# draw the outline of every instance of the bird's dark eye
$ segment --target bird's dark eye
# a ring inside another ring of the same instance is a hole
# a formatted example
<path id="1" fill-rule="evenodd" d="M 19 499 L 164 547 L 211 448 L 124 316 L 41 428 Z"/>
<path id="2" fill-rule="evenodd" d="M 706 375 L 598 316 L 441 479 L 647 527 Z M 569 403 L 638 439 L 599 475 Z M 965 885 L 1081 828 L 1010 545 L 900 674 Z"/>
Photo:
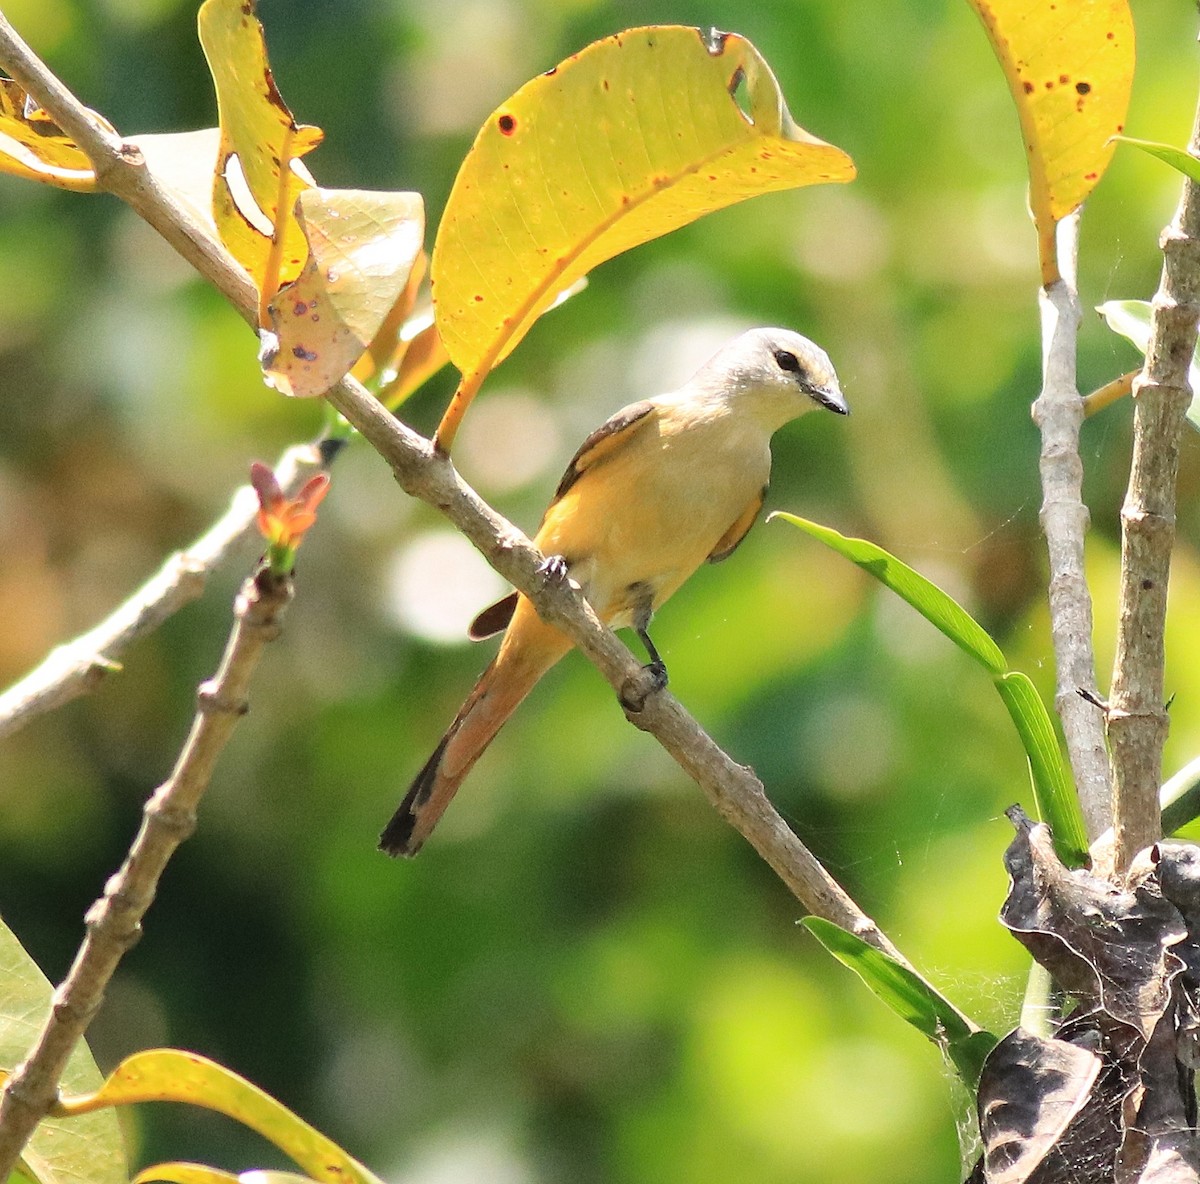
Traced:
<path id="1" fill-rule="evenodd" d="M 801 370 L 801 365 L 796 355 L 788 351 L 782 349 L 774 351 L 774 357 L 777 364 L 781 369 L 788 372 L 799 373 Z"/>

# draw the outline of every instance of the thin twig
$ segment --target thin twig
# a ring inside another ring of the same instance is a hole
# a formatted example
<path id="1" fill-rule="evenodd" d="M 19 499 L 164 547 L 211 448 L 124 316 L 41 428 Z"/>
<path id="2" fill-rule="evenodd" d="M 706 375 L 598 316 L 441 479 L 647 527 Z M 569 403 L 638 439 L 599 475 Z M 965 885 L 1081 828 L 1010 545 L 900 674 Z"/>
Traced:
<path id="1" fill-rule="evenodd" d="M 1129 486 L 1122 510 L 1122 554 L 1117 646 L 1108 713 L 1108 729 L 1114 777 L 1114 856 L 1117 870 L 1124 871 L 1138 852 L 1160 837 L 1159 792 L 1163 749 L 1169 724 L 1163 693 L 1164 635 L 1168 583 L 1175 528 L 1176 483 L 1181 432 L 1191 397 L 1188 373 L 1197 338 L 1197 322 L 1200 317 L 1200 185 L 1185 178 L 1179 208 L 1160 240 L 1164 258 L 1159 288 L 1152 303 L 1151 334 L 1143 370 L 1134 385 L 1134 439 Z M 1200 108 L 1188 151 L 1200 158 Z"/>
<path id="2" fill-rule="evenodd" d="M 73 640 L 55 648 L 42 663 L 0 695 L 0 741 L 36 716 L 54 709 L 96 688 L 106 675 L 120 668 L 120 656 L 136 641 L 154 631 L 173 614 L 203 593 L 209 576 L 255 532 L 256 494 L 247 484 L 236 492 L 226 513 L 188 547 L 168 558 L 158 572 L 102 622 Z M 296 445 L 284 452 L 274 470 L 285 493 L 294 493 L 308 477 L 325 466 L 318 445 Z"/>
<path id="3" fill-rule="evenodd" d="M 1092 604 L 1084 570 L 1084 542 L 1090 516 L 1082 498 L 1083 468 L 1079 450 L 1079 433 L 1085 410 L 1076 385 L 1076 350 L 1081 313 L 1076 284 L 1078 217 L 1077 212 L 1061 221 L 1057 243 L 1060 278 L 1040 292 L 1043 345 L 1043 388 L 1031 411 L 1042 435 L 1040 470 L 1043 494 L 1041 520 L 1047 543 L 1051 576 L 1049 594 L 1052 635 L 1056 664 L 1056 702 L 1089 839 L 1094 839 L 1111 825 L 1111 789 L 1103 716 L 1080 692 L 1096 696 L 1097 689 L 1092 634 Z"/>
<path id="4" fill-rule="evenodd" d="M 194 830 L 198 804 L 209 782 L 216 761 L 241 717 L 246 713 L 248 687 L 264 646 L 279 634 L 281 616 L 291 597 L 291 580 L 274 578 L 265 569 L 244 583 L 235 605 L 235 621 L 218 673 L 199 688 L 196 718 L 171 775 L 146 803 L 141 827 L 122 867 L 106 884 L 103 896 L 88 910 L 86 935 L 67 977 L 54 993 L 51 1010 L 32 1050 L 0 1091 L 0 1179 L 7 1179 L 29 1136 L 53 1104 L 66 1062 L 103 1000 L 105 991 L 123 955 L 139 939 L 142 919 L 152 901 L 171 854 Z"/>
<path id="5" fill-rule="evenodd" d="M 1083 410 L 1085 418 L 1089 418 L 1124 398 L 1131 395 L 1134 381 L 1141 371 L 1134 370 L 1117 377 L 1083 397 Z"/>

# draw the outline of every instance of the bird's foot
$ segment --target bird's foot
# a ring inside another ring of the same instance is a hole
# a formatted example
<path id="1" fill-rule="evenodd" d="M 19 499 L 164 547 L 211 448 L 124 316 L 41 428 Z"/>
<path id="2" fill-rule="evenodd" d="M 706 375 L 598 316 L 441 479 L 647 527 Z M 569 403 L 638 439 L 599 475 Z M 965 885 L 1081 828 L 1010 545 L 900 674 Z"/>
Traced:
<path id="1" fill-rule="evenodd" d="M 622 707 L 628 712 L 636 714 L 642 712 L 649 697 L 665 689 L 668 684 L 668 676 L 666 666 L 660 658 L 642 666 L 638 674 L 628 679 L 622 687 L 619 696 Z"/>
<path id="2" fill-rule="evenodd" d="M 561 555 L 550 555 L 545 558 L 538 568 L 539 573 L 547 583 L 561 583 L 567 580 L 569 573 L 569 567 L 566 558 Z"/>

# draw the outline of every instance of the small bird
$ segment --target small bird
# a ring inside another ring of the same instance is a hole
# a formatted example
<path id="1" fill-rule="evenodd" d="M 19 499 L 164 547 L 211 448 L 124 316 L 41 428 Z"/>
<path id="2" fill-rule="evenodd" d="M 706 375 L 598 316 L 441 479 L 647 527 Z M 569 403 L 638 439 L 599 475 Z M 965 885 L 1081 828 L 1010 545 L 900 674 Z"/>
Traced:
<path id="1" fill-rule="evenodd" d="M 599 618 L 612 628 L 633 627 L 647 650 L 656 688 L 666 686 L 666 669 L 647 632 L 651 616 L 705 560 L 715 563 L 729 557 L 750 530 L 763 504 L 770 472 L 770 440 L 776 429 L 817 406 L 845 415 L 849 412 L 828 354 L 805 337 L 786 329 L 760 328 L 746 332 L 722 348 L 680 390 L 626 406 L 590 435 L 571 460 L 533 541 L 547 558 L 546 572 L 576 581 Z M 530 601 L 515 591 L 477 615 L 468 634 L 478 640 L 506 630 L 499 649 L 381 835 L 379 845 L 387 854 L 412 856 L 420 849 L 478 758 L 539 679 L 573 646 L 563 633 L 542 621 Z"/>

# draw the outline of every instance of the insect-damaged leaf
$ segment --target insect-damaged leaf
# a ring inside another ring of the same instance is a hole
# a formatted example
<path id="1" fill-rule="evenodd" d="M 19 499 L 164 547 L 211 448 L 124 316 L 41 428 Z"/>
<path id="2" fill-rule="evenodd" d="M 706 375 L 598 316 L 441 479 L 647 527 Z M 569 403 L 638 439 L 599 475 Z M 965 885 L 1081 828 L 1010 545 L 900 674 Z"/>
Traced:
<path id="1" fill-rule="evenodd" d="M 1080 1163 L 1112 1158 L 1119 1144 L 1119 1127 L 1110 1120 L 1113 1100 L 1119 1109 L 1120 1089 L 1113 1099 L 1110 1092 L 1094 1093 L 1105 1061 L 1095 1052 L 1060 1039 L 1044 1039 L 1018 1028 L 1001 1040 L 985 1061 L 978 1091 L 978 1116 L 984 1154 L 967 1184 L 986 1180 L 988 1184 L 1066 1184 L 1077 1179 Z"/>
<path id="2" fill-rule="evenodd" d="M 447 447 L 467 404 L 487 372 L 508 354 L 561 291 L 602 261 L 716 210 L 763 192 L 854 177 L 854 164 L 844 152 L 809 135 L 793 122 L 767 63 L 744 37 L 676 26 L 636 28 L 596 42 L 521 88 L 486 121 L 461 167 L 439 228 L 431 265 L 437 325 L 451 357 L 465 378 L 438 434 Z"/>
<path id="3" fill-rule="evenodd" d="M 985 26 L 1016 102 L 1030 173 L 1029 202 L 1038 233 L 1043 279 L 1047 284 L 1058 277 L 1053 240 L 1055 223 L 1083 203 L 1105 170 L 1115 150 L 1110 138 L 1123 131 L 1134 72 L 1134 28 L 1128 0 L 970 0 Z"/>
<path id="4" fill-rule="evenodd" d="M 309 189 L 299 195 L 296 214 L 309 247 L 309 258 L 299 279 L 281 288 L 266 310 L 269 327 L 262 330 L 264 375 L 268 384 L 288 395 L 311 396 L 322 394 L 345 374 L 370 343 L 403 292 L 422 244 L 424 231 L 423 203 L 419 194 L 344 190 Z"/>
<path id="5" fill-rule="evenodd" d="M 262 1090 L 222 1066 L 197 1054 L 171 1049 L 157 1049 L 137 1053 L 125 1059 L 96 1092 L 80 1097 L 63 1098 L 57 1106 L 60 1113 L 79 1114 L 118 1105 L 156 1101 L 178 1102 L 204 1107 L 232 1118 L 263 1136 L 286 1154 L 314 1180 L 327 1184 L 379 1184 L 378 1178 L 331 1141 Z"/>
<path id="6" fill-rule="evenodd" d="M 1065 869 L 1056 855 L 1047 826 L 1033 823 L 1015 806 L 1008 812 L 1018 831 L 1004 858 L 1012 882 L 1000 919 L 1064 989 L 1078 999 L 1083 1009 L 1097 1011 L 1147 1040 L 1170 1003 L 1170 981 L 1183 967 L 1183 962 L 1170 948 L 1183 940 L 1188 930 L 1179 913 L 1154 886 L 1138 885 L 1128 890 L 1084 871 Z"/>
<path id="7" fill-rule="evenodd" d="M 298 193 L 312 183 L 299 159 L 323 139 L 320 128 L 297 124 L 277 89 L 268 64 L 262 28 L 254 13 L 254 0 L 204 0 L 198 18 L 200 39 L 213 78 L 217 96 L 221 141 L 212 193 L 214 219 L 223 243 L 247 271 L 267 300 L 280 285 L 298 276 L 308 251 L 293 211 Z"/>
<path id="8" fill-rule="evenodd" d="M 96 180 L 90 160 L 17 82 L 0 77 L 0 171 L 70 190 L 87 192 L 96 190 Z"/>

